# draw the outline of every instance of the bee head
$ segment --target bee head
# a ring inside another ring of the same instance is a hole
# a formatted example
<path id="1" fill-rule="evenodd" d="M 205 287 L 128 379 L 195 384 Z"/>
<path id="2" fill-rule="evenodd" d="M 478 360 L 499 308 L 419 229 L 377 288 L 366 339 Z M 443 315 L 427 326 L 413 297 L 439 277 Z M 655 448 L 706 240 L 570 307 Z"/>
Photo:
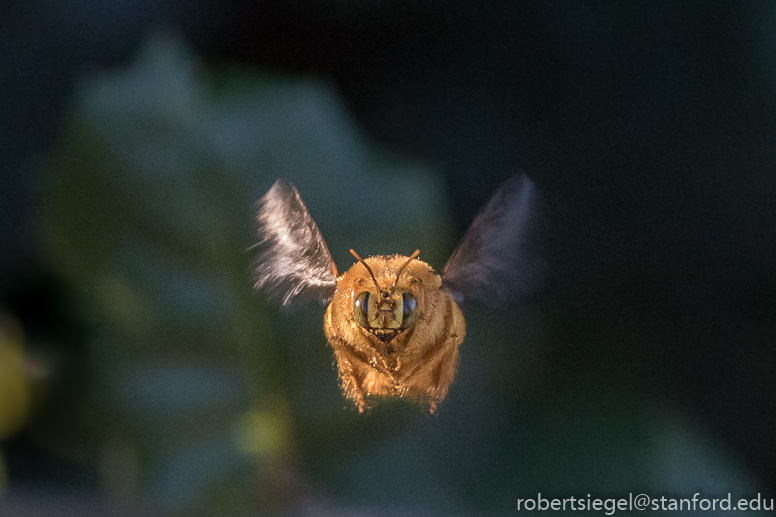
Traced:
<path id="1" fill-rule="evenodd" d="M 354 302 L 353 311 L 355 321 L 362 327 L 374 335 L 384 343 L 389 342 L 401 332 L 414 325 L 417 318 L 417 301 L 413 294 L 403 289 L 397 289 L 396 285 L 404 268 L 420 254 L 417 249 L 398 269 L 393 282 L 390 287 L 381 287 L 378 282 L 371 268 L 353 249 L 349 250 L 367 270 L 377 290 L 366 290 L 359 293 Z"/>

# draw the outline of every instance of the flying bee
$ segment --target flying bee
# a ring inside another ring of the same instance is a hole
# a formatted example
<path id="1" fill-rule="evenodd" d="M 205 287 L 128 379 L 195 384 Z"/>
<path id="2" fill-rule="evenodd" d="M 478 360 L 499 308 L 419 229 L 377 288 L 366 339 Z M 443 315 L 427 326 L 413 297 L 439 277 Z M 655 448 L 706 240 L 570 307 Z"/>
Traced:
<path id="1" fill-rule="evenodd" d="M 532 291 L 541 277 L 544 264 L 530 244 L 536 221 L 537 196 L 535 186 L 525 175 L 512 177 L 500 186 L 477 217 L 439 275 L 419 257 L 418 249 L 410 255 L 382 255 L 363 258 L 350 249 L 357 262 L 344 273 L 339 273 L 326 244 L 295 187 L 279 179 L 261 199 L 257 218 L 263 251 L 259 255 L 255 272 L 255 287 L 266 291 L 271 298 L 287 306 L 300 299 L 314 299 L 328 305 L 324 318 L 324 331 L 336 359 L 341 389 L 344 396 L 353 401 L 360 412 L 365 411 L 369 397 L 390 396 L 406 397 L 427 406 L 432 414 L 445 398 L 457 371 L 460 346 L 466 334 L 465 320 L 459 305 L 464 296 L 492 303 L 501 303 L 515 295 Z"/>

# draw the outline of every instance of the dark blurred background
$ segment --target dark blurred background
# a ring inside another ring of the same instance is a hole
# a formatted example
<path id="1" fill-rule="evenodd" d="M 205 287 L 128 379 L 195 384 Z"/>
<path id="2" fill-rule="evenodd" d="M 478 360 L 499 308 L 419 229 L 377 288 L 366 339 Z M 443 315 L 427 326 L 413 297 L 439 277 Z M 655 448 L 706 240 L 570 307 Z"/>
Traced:
<path id="1" fill-rule="evenodd" d="M 770 2 L 513 2 L 199 1 L 71 2 L 9 0 L 0 5 L 0 509 L 11 515 L 514 515 L 517 497 L 627 497 L 628 492 L 681 497 L 772 496 L 776 483 L 776 31 L 776 5 Z M 286 315 L 250 289 L 253 204 L 280 175 L 297 184 L 342 271 L 352 263 L 347 248 L 366 254 L 420 251 L 438 270 L 492 190 L 518 170 L 529 174 L 542 193 L 545 221 L 540 238 L 550 272 L 544 290 L 508 308 L 466 307 L 468 329 L 458 379 L 438 415 L 389 401 L 360 416 L 340 396 L 317 305 Z M 394 222 L 397 231 L 377 237 L 369 230 L 375 214 Z"/>

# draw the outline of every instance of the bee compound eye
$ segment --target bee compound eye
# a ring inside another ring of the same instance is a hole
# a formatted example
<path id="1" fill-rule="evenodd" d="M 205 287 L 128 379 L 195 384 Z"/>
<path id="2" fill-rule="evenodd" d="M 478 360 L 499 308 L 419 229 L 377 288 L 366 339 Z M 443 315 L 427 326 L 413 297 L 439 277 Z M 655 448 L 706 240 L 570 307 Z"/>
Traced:
<path id="1" fill-rule="evenodd" d="M 367 290 L 358 295 L 354 303 L 354 317 L 357 323 L 363 327 L 367 328 L 369 327 L 368 320 L 368 313 L 370 294 Z"/>
<path id="2" fill-rule="evenodd" d="M 417 317 L 417 300 L 412 294 L 408 293 L 404 293 L 402 301 L 403 301 L 403 309 L 402 328 L 406 328 L 411 326 L 414 324 Z"/>

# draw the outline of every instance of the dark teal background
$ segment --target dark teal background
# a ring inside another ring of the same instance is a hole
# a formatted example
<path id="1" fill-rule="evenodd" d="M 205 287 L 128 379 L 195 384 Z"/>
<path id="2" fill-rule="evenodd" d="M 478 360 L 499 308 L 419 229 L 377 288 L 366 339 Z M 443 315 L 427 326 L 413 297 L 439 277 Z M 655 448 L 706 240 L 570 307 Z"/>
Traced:
<path id="1" fill-rule="evenodd" d="M 0 307 L 23 325 L 29 359 L 44 364 L 42 377 L 32 380 L 35 404 L 26 429 L 1 443 L 9 480 L 0 507 L 13 515 L 330 515 L 514 515 L 520 497 L 619 497 L 643 492 L 654 496 L 769 497 L 776 483 L 776 319 L 776 174 L 776 10 L 770 2 L 634 2 L 625 4 L 540 2 L 245 2 L 40 2 L 7 1 L 0 8 Z M 542 252 L 550 267 L 545 289 L 508 307 L 465 306 L 468 329 L 458 379 L 437 416 L 399 402 L 384 403 L 361 417 L 341 398 L 321 327 L 322 306 L 284 314 L 251 290 L 254 203 L 280 175 L 297 184 L 342 271 L 352 263 L 348 247 L 363 255 L 421 250 L 421 257 L 439 269 L 488 195 L 517 170 L 529 174 L 544 197 Z"/>

